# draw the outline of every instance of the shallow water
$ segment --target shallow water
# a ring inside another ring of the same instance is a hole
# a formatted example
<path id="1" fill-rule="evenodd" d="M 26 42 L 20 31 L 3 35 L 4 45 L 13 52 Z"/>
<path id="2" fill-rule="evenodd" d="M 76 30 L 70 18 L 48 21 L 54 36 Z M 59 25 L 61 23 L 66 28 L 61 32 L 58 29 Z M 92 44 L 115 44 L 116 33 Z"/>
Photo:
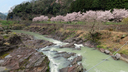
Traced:
<path id="1" fill-rule="evenodd" d="M 38 50 L 42 52 L 46 55 L 47 55 L 51 62 L 50 61 L 51 72 L 58 72 L 58 70 L 69 65 L 70 61 L 71 60 L 66 60 L 66 59 L 62 57 L 58 57 L 58 59 L 54 58 L 56 55 L 56 51 L 62 52 L 65 51 L 63 52 L 77 53 L 78 55 L 82 55 L 82 62 L 81 62 L 84 68 L 86 68 L 88 70 L 95 65 L 100 62 L 104 59 L 110 56 L 108 55 L 107 55 L 98 51 L 99 50 L 94 50 L 93 48 L 83 47 L 82 46 L 81 50 L 74 50 L 70 48 L 61 48 L 61 49 L 57 46 L 61 45 L 64 45 L 68 43 L 64 43 L 60 41 L 49 38 L 47 38 L 42 35 L 40 35 L 36 33 L 23 31 L 19 30 L 18 30 L 13 31 L 19 33 L 23 33 L 27 34 L 32 35 L 37 39 L 41 39 L 49 41 L 55 43 L 56 45 L 51 46 L 44 48 L 43 48 L 40 50 Z M 105 61 L 91 70 L 87 72 L 128 72 L 128 63 L 125 62 L 120 60 L 116 61 L 111 58 L 110 58 L 106 61 Z M 47 50 L 49 51 L 44 51 Z"/>

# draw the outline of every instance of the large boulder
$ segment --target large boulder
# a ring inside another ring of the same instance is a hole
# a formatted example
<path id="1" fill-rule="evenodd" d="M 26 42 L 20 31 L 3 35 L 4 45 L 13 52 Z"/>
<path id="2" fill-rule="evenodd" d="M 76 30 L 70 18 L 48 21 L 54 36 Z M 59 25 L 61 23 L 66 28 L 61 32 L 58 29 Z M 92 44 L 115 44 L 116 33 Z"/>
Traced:
<path id="1" fill-rule="evenodd" d="M 40 48 L 44 48 L 44 47 L 53 45 L 53 43 L 48 41 L 42 40 L 37 40 L 33 39 L 31 40 L 23 41 L 23 44 L 29 48 L 39 49 Z"/>
<path id="2" fill-rule="evenodd" d="M 0 35 L 0 52 L 3 53 L 7 51 L 12 50 L 12 49 L 17 48 L 18 44 L 21 43 L 21 40 L 20 36 L 16 35 L 16 34 L 11 33 L 9 34 Z M 11 32 L 10 30 L 9 32 Z"/>
<path id="3" fill-rule="evenodd" d="M 0 51 L 1 53 L 4 52 L 11 50 L 15 48 L 17 48 L 17 46 L 15 45 L 11 45 L 13 46 L 2 46 L 0 47 Z"/>
<path id="4" fill-rule="evenodd" d="M 119 53 L 117 53 L 114 55 L 114 59 L 119 60 L 121 56 Z"/>
<path id="5" fill-rule="evenodd" d="M 110 54 L 110 51 L 106 49 L 104 52 L 107 54 Z"/>
<path id="6" fill-rule="evenodd" d="M 78 56 L 74 58 L 71 63 L 70 66 L 60 69 L 60 72 L 83 72 L 83 67 L 81 63 L 79 65 L 78 62 L 82 61 L 82 56 Z"/>
<path id="7" fill-rule="evenodd" d="M 13 34 L 9 36 L 8 41 L 10 44 L 15 45 L 21 43 L 21 36 L 15 35 L 17 34 Z"/>
<path id="8" fill-rule="evenodd" d="M 97 44 L 91 41 L 86 41 L 84 44 L 84 45 L 89 47 L 94 48 Z"/>
<path id="9" fill-rule="evenodd" d="M 74 43 L 71 43 L 67 44 L 63 46 L 59 47 L 62 48 L 75 48 L 75 47 Z"/>
<path id="10" fill-rule="evenodd" d="M 73 65 L 78 63 L 78 62 L 82 61 L 82 56 L 76 56 L 78 57 L 74 58 L 71 64 Z"/>
<path id="11" fill-rule="evenodd" d="M 48 70 L 49 62 L 48 58 L 40 52 L 35 51 L 37 50 L 26 48 L 17 48 L 19 49 L 15 49 L 11 54 L 10 52 L 10 57 L 4 58 L 4 63 L 2 63 L 2 66 L 6 67 L 9 71 L 10 69 L 10 72 L 46 72 Z"/>
<path id="12" fill-rule="evenodd" d="M 82 64 L 79 65 L 77 64 L 73 65 L 72 67 L 68 67 L 60 69 L 59 71 L 62 72 L 83 72 L 83 68 Z"/>
<path id="13" fill-rule="evenodd" d="M 10 45 L 10 43 L 6 42 L 6 41 L 3 36 L 0 36 L 0 51 L 2 55 L 2 51 L 3 52 L 13 49 L 17 47 L 16 45 Z"/>

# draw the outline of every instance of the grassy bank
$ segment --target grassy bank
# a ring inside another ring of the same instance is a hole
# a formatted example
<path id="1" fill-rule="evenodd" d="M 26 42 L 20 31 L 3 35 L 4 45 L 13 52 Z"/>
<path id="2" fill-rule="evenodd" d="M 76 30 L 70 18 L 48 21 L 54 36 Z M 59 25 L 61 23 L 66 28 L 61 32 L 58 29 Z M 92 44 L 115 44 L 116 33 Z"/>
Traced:
<path id="1" fill-rule="evenodd" d="M 65 24 L 78 25 L 89 25 L 95 23 L 93 22 L 79 21 L 68 22 L 60 21 L 39 21 L 38 22 L 34 22 L 32 23 L 37 23 L 41 24 L 39 23 L 44 24 Z M 119 22 L 96 22 L 96 24 L 105 25 L 123 25 L 127 23 Z"/>
<path id="2" fill-rule="evenodd" d="M 122 46 L 128 41 L 128 32 L 119 32 L 115 31 L 103 30 L 98 31 L 100 30 L 95 31 L 100 34 L 98 37 L 94 37 L 96 38 L 96 42 L 98 42 L 97 48 L 101 48 L 110 50 L 111 52 L 115 52 L 117 50 Z M 88 31 L 80 30 L 73 29 L 69 29 L 65 31 L 68 31 L 66 32 L 75 31 L 75 36 L 77 36 L 83 39 L 87 39 L 92 40 L 89 36 L 89 32 Z M 128 55 L 128 44 L 127 44 L 119 51 L 118 52 L 118 53 Z M 69 36 L 72 37 L 72 36 L 73 35 Z"/>

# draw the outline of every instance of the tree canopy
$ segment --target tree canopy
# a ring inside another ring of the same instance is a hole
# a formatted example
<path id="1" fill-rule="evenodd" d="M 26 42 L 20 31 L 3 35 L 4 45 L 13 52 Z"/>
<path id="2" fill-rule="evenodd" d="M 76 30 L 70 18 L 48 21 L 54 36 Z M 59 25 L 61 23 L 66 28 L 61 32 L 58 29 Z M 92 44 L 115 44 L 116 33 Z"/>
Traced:
<path id="1" fill-rule="evenodd" d="M 49 17 L 59 15 L 63 15 L 69 12 L 69 8 L 71 3 L 73 0 L 61 0 L 61 2 L 59 3 L 54 2 L 57 0 L 33 0 L 29 2 L 22 3 L 14 7 L 10 13 L 8 15 L 7 19 L 10 19 L 15 17 L 19 17 L 24 20 L 32 20 L 33 17 L 41 15 L 48 15 Z"/>
<path id="2" fill-rule="evenodd" d="M 84 12 L 82 11 L 93 10 L 108 10 L 116 8 L 119 9 L 125 8 L 128 9 L 128 0 L 77 0 L 71 3 L 70 12 L 74 12 L 75 11 L 76 12 L 81 11 Z"/>

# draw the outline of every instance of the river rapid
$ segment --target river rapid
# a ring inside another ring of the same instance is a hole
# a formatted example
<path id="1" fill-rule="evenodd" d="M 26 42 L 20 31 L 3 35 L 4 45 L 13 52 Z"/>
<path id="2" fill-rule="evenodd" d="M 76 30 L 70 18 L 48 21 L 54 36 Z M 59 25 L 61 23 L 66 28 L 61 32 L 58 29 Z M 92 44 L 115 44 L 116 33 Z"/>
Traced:
<path id="1" fill-rule="evenodd" d="M 71 48 L 59 48 L 59 46 L 65 45 L 69 43 L 60 42 L 62 41 L 55 40 L 51 38 L 48 38 L 43 35 L 37 34 L 39 33 L 30 32 L 19 30 L 13 30 L 13 32 L 20 33 L 24 33 L 29 35 L 33 35 L 36 39 L 40 39 L 40 40 L 42 39 L 48 41 L 53 42 L 55 45 L 44 47 L 46 48 L 40 48 L 38 51 L 42 52 L 49 58 L 50 62 L 49 67 L 50 65 L 50 71 L 53 72 L 59 72 L 59 69 L 63 68 L 68 66 L 73 58 L 75 58 L 75 56 L 72 56 L 70 58 L 66 59 L 60 56 L 61 57 L 54 58 L 56 57 L 58 52 L 63 52 L 74 53 L 78 54 L 76 56 L 77 56 L 81 55 L 82 57 L 82 61 L 78 63 L 82 63 L 83 67 L 89 72 L 128 72 L 128 63 L 125 62 L 120 60 L 117 61 L 112 58 L 110 58 L 94 68 L 90 70 L 89 69 L 93 67 L 95 65 L 108 57 L 110 56 L 108 55 L 107 55 L 98 51 L 99 50 L 94 50 L 94 48 L 84 47 L 85 46 L 81 47 L 81 50 L 75 50 Z M 78 44 L 77 46 L 79 46 Z"/>

